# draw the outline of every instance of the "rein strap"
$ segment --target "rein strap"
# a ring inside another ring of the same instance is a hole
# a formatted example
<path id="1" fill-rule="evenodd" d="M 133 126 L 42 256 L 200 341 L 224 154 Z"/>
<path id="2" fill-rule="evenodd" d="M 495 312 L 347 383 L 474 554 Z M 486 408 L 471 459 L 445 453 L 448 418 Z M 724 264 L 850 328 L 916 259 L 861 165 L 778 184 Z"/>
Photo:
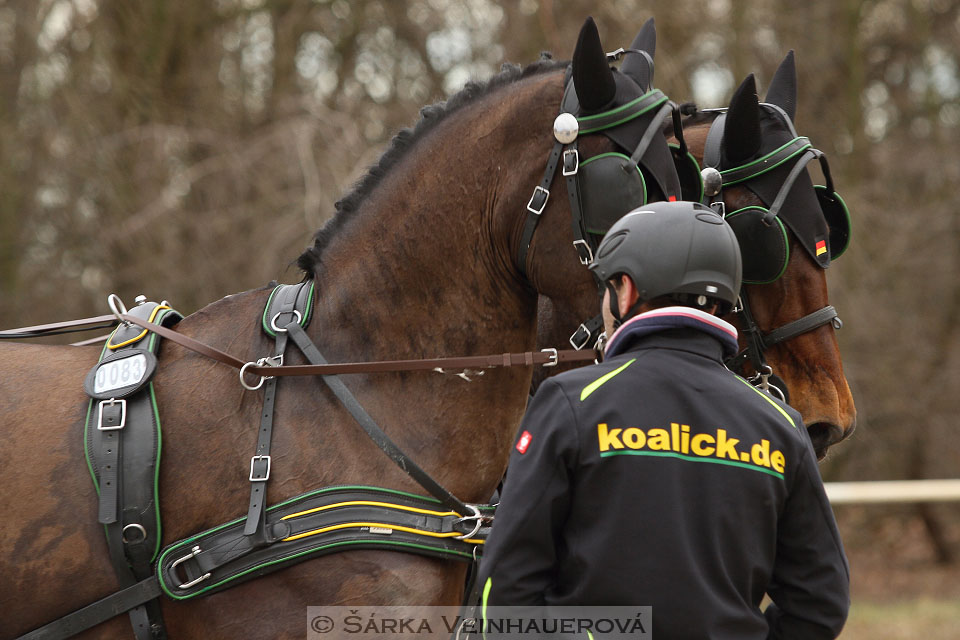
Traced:
<path id="1" fill-rule="evenodd" d="M 557 363 L 594 360 L 598 359 L 598 354 L 591 350 L 584 351 L 547 349 L 539 352 L 508 353 L 479 356 L 380 361 L 353 363 L 272 366 L 266 365 L 252 365 L 222 351 L 175 331 L 127 314 L 121 314 L 121 319 L 147 329 L 184 347 L 214 360 L 253 375 L 274 376 L 331 375 L 423 370 L 485 368 L 534 365 L 553 366 Z"/>

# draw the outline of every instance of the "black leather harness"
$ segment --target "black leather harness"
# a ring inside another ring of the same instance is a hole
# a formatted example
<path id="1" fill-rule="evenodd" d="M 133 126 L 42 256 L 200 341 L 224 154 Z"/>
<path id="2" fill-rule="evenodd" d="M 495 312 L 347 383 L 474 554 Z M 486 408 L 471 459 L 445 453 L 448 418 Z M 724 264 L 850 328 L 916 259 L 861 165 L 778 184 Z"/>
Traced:
<path id="1" fill-rule="evenodd" d="M 464 503 L 434 480 L 389 439 L 335 374 L 322 378 L 367 434 L 397 465 L 433 495 L 428 497 L 378 487 L 358 486 L 326 487 L 267 507 L 266 487 L 271 473 L 270 445 L 273 426 L 273 408 L 278 377 L 265 377 L 251 390 L 264 386 L 264 402 L 256 449 L 250 463 L 251 496 L 247 515 L 174 543 L 159 553 L 160 528 L 156 478 L 158 460 L 159 422 L 150 379 L 156 368 L 155 356 L 160 336 L 134 325 L 122 324 L 108 342 L 112 349 L 127 351 L 105 355 L 86 379 L 92 398 L 85 438 L 91 470 L 100 495 L 101 522 L 106 524 L 111 557 L 124 589 L 25 635 L 20 640 L 67 638 L 129 610 L 137 639 L 165 637 L 157 597 L 163 594 L 179 601 L 214 593 L 307 559 L 347 549 L 387 549 L 473 563 L 474 572 L 491 525 L 495 506 Z M 314 366 L 327 363 L 304 330 L 310 319 L 314 296 L 313 280 L 274 288 L 260 322 L 264 331 L 276 339 L 275 355 L 258 361 L 259 366 L 278 366 L 291 339 Z M 143 303 L 129 313 L 157 324 L 174 324 L 182 317 L 164 304 Z M 118 387 L 123 359 L 142 356 L 148 365 L 136 377 L 136 383 Z M 110 387 L 110 374 L 116 371 L 117 381 Z M 146 339 L 146 349 L 137 347 Z"/>
<path id="2" fill-rule="evenodd" d="M 86 458 L 99 496 L 98 521 L 104 525 L 112 565 L 122 586 L 129 587 L 151 575 L 162 537 L 157 482 L 159 469 L 161 430 L 151 379 L 156 367 L 156 356 L 161 338 L 134 325 L 121 324 L 106 341 L 98 363 L 87 376 L 84 386 L 91 399 L 86 418 L 84 441 Z M 129 614 L 136 638 L 143 640 L 166 637 L 159 604 L 155 599 L 131 609 Z M 128 313 L 163 326 L 173 326 L 183 317 L 165 304 L 143 301 Z"/>

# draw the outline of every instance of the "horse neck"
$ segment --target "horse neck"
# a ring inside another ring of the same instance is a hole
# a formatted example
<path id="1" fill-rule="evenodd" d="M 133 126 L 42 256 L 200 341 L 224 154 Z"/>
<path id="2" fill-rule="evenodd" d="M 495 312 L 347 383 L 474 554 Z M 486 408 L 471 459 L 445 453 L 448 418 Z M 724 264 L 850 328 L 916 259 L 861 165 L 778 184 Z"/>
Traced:
<path id="1" fill-rule="evenodd" d="M 352 342 L 369 358 L 463 355 L 533 348 L 536 298 L 517 273 L 513 255 L 528 192 L 535 185 L 549 139 L 529 132 L 549 130 L 549 122 L 559 97 L 559 82 L 555 99 L 545 101 L 541 94 L 549 91 L 549 78 L 534 78 L 513 83 L 460 108 L 418 140 L 363 201 L 325 249 L 317 276 L 320 287 L 319 315 L 331 322 L 360 329 Z M 373 353 L 372 333 L 385 338 Z"/>

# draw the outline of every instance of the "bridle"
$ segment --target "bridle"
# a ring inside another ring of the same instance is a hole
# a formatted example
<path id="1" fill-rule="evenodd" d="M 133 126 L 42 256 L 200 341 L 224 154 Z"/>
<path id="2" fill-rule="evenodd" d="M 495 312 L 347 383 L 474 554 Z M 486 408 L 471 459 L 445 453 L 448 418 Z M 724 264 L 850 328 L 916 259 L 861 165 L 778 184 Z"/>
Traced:
<path id="1" fill-rule="evenodd" d="M 636 206 L 646 203 L 648 193 L 642 168 L 657 184 L 667 200 L 698 197 L 702 194 L 699 174 L 685 181 L 678 170 L 690 158 L 680 127 L 680 108 L 661 91 L 652 88 L 632 100 L 599 113 L 583 114 L 568 68 L 559 114 L 554 122 L 554 141 L 542 179 L 535 188 L 526 206 L 526 215 L 517 254 L 518 270 L 526 277 L 527 255 L 537 226 L 549 199 L 558 164 L 565 179 L 570 207 L 574 248 L 582 265 L 587 266 L 592 262 L 599 238 L 618 218 Z M 646 127 L 629 156 L 621 153 L 604 153 L 582 160 L 578 148 L 579 136 L 596 133 L 609 133 L 637 118 L 646 116 Z M 603 325 L 602 316 L 598 315 L 580 324 L 568 341 L 577 350 L 590 346 L 599 347 Z M 648 153 L 656 136 L 662 134 L 662 124 L 671 115 L 679 144 L 668 147 L 669 154 Z M 616 61 L 626 54 L 642 55 L 652 71 L 654 61 L 646 51 L 622 48 L 607 54 L 608 61 Z"/>
<path id="2" fill-rule="evenodd" d="M 825 154 L 812 146 L 808 138 L 797 136 L 790 117 L 777 105 L 764 103 L 760 105 L 782 119 L 793 136 L 793 140 L 760 158 L 744 165 L 726 168 L 722 166 L 721 145 L 726 117 L 726 109 L 708 110 L 720 113 L 711 125 L 704 148 L 704 168 L 702 172 L 704 187 L 704 203 L 714 207 L 727 218 L 737 213 L 726 214 L 722 197 L 722 187 L 738 183 L 749 187 L 749 183 L 779 166 L 793 163 L 788 174 L 779 187 L 768 210 L 756 220 L 770 228 L 777 221 L 777 217 L 796 180 L 813 159 L 819 160 L 827 184 L 825 188 L 817 190 L 817 196 L 822 208 L 843 203 L 835 193 Z M 730 370 L 742 372 L 746 362 L 750 362 L 755 374 L 749 380 L 758 387 L 788 402 L 789 392 L 784 381 L 776 375 L 764 356 L 767 349 L 829 324 L 838 330 L 843 326 L 835 307 L 827 305 L 802 317 L 765 333 L 759 327 L 752 312 L 746 290 L 743 290 L 733 311 L 738 319 L 746 340 L 746 347 L 725 363 Z M 783 268 L 776 266 L 774 280 L 781 276 L 788 256 L 784 256 Z M 844 241 L 850 236 L 848 227 L 843 233 Z M 828 219 L 833 236 L 833 217 Z M 818 245 L 817 251 L 826 251 L 827 247 Z"/>

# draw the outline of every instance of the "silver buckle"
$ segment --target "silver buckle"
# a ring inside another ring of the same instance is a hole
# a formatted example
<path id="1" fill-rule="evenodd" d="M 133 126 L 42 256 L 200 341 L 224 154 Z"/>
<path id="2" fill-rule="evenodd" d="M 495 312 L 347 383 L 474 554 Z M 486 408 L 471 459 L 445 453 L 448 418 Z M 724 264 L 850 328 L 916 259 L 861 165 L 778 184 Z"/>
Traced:
<path id="1" fill-rule="evenodd" d="M 126 399 L 117 400 L 112 398 L 108 400 L 104 400 L 99 403 L 99 407 L 98 424 L 97 429 L 101 431 L 109 431 L 123 429 L 125 425 L 126 413 Z M 111 426 L 103 426 L 103 408 L 106 403 L 112 406 L 118 403 L 121 405 L 121 415 L 119 425 Z"/>
<path id="2" fill-rule="evenodd" d="M 569 176 L 574 175 L 578 172 L 579 162 L 579 155 L 577 149 L 569 149 L 564 151 L 563 156 L 562 176 Z M 568 155 L 572 155 L 573 159 L 573 168 L 570 170 L 567 169 L 567 159 Z"/>
<path id="3" fill-rule="evenodd" d="M 569 337 L 569 342 L 574 349 L 581 350 L 586 346 L 590 339 L 591 334 L 585 323 L 581 323 L 577 330 Z M 581 331 L 585 334 L 583 341 L 579 344 L 574 340 Z"/>
<path id="4" fill-rule="evenodd" d="M 194 557 L 202 551 L 198 545 L 192 548 L 189 554 L 178 559 L 172 563 L 169 570 L 172 575 L 176 576 L 175 570 L 177 566 Z M 196 579 L 179 585 L 178 589 L 187 589 L 211 577 L 211 573 L 209 572 Z"/>
<path id="5" fill-rule="evenodd" d="M 550 191 L 538 185 L 536 186 L 532 195 L 526 207 L 528 211 L 537 215 L 541 215 L 549 199 Z M 533 203 L 539 192 L 541 192 L 545 195 L 542 205 L 537 209 L 533 208 Z"/>
<path id="6" fill-rule="evenodd" d="M 585 258 L 578 248 L 577 251 L 580 260 L 583 265 L 588 266 L 593 260 L 593 255 L 589 245 L 586 240 L 580 239 L 573 242 L 574 247 L 576 248 L 580 245 L 582 245 L 586 252 L 586 256 Z"/>
<path id="7" fill-rule="evenodd" d="M 271 467 L 271 456 L 267 455 L 256 455 L 251 458 L 249 480 L 252 482 L 264 482 L 269 479 Z M 267 465 L 266 471 L 264 477 L 255 477 L 254 472 L 255 463 L 259 460 L 265 460 Z"/>
<path id="8" fill-rule="evenodd" d="M 540 351 L 551 355 L 551 360 L 542 364 L 543 367 L 550 367 L 557 366 L 558 362 L 558 352 L 556 348 L 545 348 Z"/>
<path id="9" fill-rule="evenodd" d="M 459 536 L 455 536 L 454 539 L 461 540 L 466 540 L 477 534 L 481 528 L 485 520 L 490 519 L 486 516 L 482 515 L 478 507 L 472 504 L 466 504 L 465 506 L 472 511 L 472 515 L 464 516 L 454 522 L 459 523 L 470 521 L 474 521 L 474 527 L 470 532 Z"/>

